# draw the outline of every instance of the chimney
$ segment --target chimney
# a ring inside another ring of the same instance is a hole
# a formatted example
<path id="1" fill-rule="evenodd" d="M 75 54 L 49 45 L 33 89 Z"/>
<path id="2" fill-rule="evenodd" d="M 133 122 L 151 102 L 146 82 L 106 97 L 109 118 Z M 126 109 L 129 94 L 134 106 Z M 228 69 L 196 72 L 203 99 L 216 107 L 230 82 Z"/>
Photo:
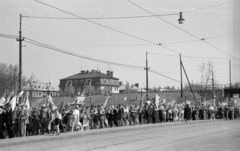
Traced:
<path id="1" fill-rule="evenodd" d="M 113 77 L 113 71 L 111 71 L 110 74 L 111 77 Z"/>
<path id="2" fill-rule="evenodd" d="M 120 86 L 123 85 L 123 82 L 120 81 L 119 84 Z"/>
<path id="3" fill-rule="evenodd" d="M 135 83 L 135 85 L 138 89 L 139 87 L 139 83 Z"/>
<path id="4" fill-rule="evenodd" d="M 83 70 L 81 70 L 81 73 L 85 73 L 85 71 Z"/>
<path id="5" fill-rule="evenodd" d="M 92 70 L 92 72 L 95 72 L 95 70 Z"/>
<path id="6" fill-rule="evenodd" d="M 107 70 L 107 75 L 110 76 L 110 72 L 111 71 Z"/>
<path id="7" fill-rule="evenodd" d="M 87 69 L 85 73 L 88 73 L 89 71 Z"/>

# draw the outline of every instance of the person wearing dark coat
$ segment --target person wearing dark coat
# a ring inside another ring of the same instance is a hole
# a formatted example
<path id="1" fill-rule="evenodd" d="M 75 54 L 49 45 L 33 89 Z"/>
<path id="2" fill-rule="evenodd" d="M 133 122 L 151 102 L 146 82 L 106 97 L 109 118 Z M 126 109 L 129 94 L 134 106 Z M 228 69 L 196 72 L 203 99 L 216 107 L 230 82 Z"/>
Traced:
<path id="1" fill-rule="evenodd" d="M 230 119 L 229 118 L 229 109 L 228 105 L 225 105 L 224 111 L 226 112 L 224 113 L 225 115 L 226 120 Z"/>
<path id="2" fill-rule="evenodd" d="M 6 114 L 5 112 L 6 118 L 6 125 L 9 138 L 13 138 L 15 135 L 14 136 L 13 125 L 13 114 L 11 106 L 12 105 L 8 103 L 7 105 Z"/>
<path id="3" fill-rule="evenodd" d="M 185 108 L 184 109 L 184 116 L 185 122 L 189 121 L 191 118 L 191 109 L 188 104 L 187 104 Z"/>
<path id="4" fill-rule="evenodd" d="M 118 113 L 118 109 L 113 106 L 112 105 L 113 110 L 112 111 L 112 120 L 115 126 L 118 127 L 117 117 Z"/>
<path id="5" fill-rule="evenodd" d="M 234 118 L 237 119 L 238 119 L 239 115 L 239 111 L 237 107 L 235 107 L 234 110 Z"/>
<path id="6" fill-rule="evenodd" d="M 150 104 L 148 107 L 148 112 L 147 110 L 148 114 L 148 123 L 152 123 L 153 116 L 154 114 L 153 115 L 154 111 L 154 107 L 153 104 Z"/>
<path id="7" fill-rule="evenodd" d="M 40 124 L 40 114 L 37 108 L 34 107 L 33 110 L 32 115 L 32 119 L 31 123 L 32 127 L 32 131 L 33 135 L 38 135 L 39 134 Z"/>
<path id="8" fill-rule="evenodd" d="M 0 139 L 4 139 L 3 135 L 3 131 L 5 120 L 5 113 L 3 111 L 3 106 L 0 106 Z"/>

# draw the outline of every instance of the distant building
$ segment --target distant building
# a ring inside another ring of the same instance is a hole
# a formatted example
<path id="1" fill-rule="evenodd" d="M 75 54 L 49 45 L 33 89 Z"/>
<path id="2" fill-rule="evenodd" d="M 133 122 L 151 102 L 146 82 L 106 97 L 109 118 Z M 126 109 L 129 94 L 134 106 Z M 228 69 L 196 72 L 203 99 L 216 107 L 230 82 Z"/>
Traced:
<path id="1" fill-rule="evenodd" d="M 34 98 L 39 97 L 44 97 L 42 96 L 47 95 L 48 90 L 49 91 L 51 92 L 51 96 L 59 96 L 59 91 L 56 91 L 51 85 L 51 83 L 33 83 L 29 85 L 23 87 L 23 90 L 30 92 L 30 96 Z"/>
<path id="2" fill-rule="evenodd" d="M 125 84 L 125 85 L 121 83 L 123 82 L 120 82 L 119 93 L 135 93 L 139 91 L 139 84 L 137 83 L 133 85 L 129 86 L 131 85 Z"/>
<path id="3" fill-rule="evenodd" d="M 230 98 L 234 97 L 235 98 L 240 98 L 239 95 L 240 97 L 240 88 L 236 87 L 227 87 L 229 88 L 224 88 L 224 96 Z"/>
<path id="4" fill-rule="evenodd" d="M 83 90 L 87 85 L 87 93 L 92 95 L 95 94 L 100 94 L 115 93 L 119 93 L 119 79 L 115 77 L 113 77 L 113 71 L 109 71 L 109 69 L 106 74 L 102 73 L 100 72 L 102 71 L 94 70 L 90 71 L 86 70 L 87 71 L 81 71 L 81 72 L 65 78 L 61 79 L 60 80 L 59 88 L 60 90 L 60 95 L 65 96 L 67 95 L 71 95 L 71 93 L 76 96 L 76 95 L 80 95 Z"/>

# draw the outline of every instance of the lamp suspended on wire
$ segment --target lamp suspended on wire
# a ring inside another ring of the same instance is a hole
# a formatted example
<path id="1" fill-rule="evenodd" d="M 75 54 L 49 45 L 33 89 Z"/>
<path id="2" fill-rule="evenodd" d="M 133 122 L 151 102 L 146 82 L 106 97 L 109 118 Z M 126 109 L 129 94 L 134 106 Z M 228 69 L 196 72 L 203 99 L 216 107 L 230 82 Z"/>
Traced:
<path id="1" fill-rule="evenodd" d="M 185 20 L 182 16 L 182 12 L 180 12 L 180 18 L 178 19 L 179 23 L 179 24 L 183 24 Z"/>

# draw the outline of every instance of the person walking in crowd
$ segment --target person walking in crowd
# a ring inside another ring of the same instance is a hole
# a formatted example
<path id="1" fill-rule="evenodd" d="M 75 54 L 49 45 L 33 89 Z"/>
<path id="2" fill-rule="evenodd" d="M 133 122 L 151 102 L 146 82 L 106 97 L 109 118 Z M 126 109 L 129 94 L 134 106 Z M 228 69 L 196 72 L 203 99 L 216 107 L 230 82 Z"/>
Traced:
<path id="1" fill-rule="evenodd" d="M 188 122 L 191 120 L 195 120 L 202 119 L 200 120 L 217 119 L 224 119 L 228 120 L 239 119 L 239 106 L 234 105 L 228 106 L 209 104 L 196 105 L 196 106 L 188 104 L 166 104 L 168 103 L 160 104 L 162 103 L 156 104 L 155 99 L 152 102 L 148 101 L 142 105 L 137 103 L 131 105 L 130 108 L 126 105 L 118 104 L 118 106 L 110 106 L 105 108 L 103 105 L 98 105 L 84 106 L 81 104 L 66 104 L 60 113 L 58 108 L 54 105 L 51 110 L 44 104 L 42 105 L 40 110 L 36 107 L 30 108 L 24 104 L 16 105 L 13 111 L 11 103 L 0 105 L 0 139 L 6 138 L 21 137 L 43 134 L 57 131 L 56 132 L 56 136 L 62 132 L 75 131 L 79 131 L 108 128 L 109 127 L 117 127 L 131 125 L 155 123 L 176 122 Z M 27 127 L 29 124 L 29 130 L 27 133 Z"/>
<path id="2" fill-rule="evenodd" d="M 40 124 L 40 114 L 37 108 L 38 107 L 33 107 L 32 110 L 33 110 L 32 113 L 32 119 L 31 123 L 32 127 L 32 134 L 34 135 L 38 135 L 39 134 Z"/>
<path id="3" fill-rule="evenodd" d="M 6 138 L 3 136 L 4 125 L 5 119 L 5 115 L 3 105 L 0 105 L 0 139 Z"/>
<path id="4" fill-rule="evenodd" d="M 56 132 L 57 136 L 58 134 L 59 136 L 60 132 L 59 126 L 61 122 L 62 116 L 59 112 L 57 106 L 55 109 L 55 118 L 56 116 L 55 120 Z"/>
<path id="5" fill-rule="evenodd" d="M 190 122 L 191 116 L 191 107 L 190 109 L 189 105 L 188 103 L 184 109 L 184 116 L 185 122 Z"/>

